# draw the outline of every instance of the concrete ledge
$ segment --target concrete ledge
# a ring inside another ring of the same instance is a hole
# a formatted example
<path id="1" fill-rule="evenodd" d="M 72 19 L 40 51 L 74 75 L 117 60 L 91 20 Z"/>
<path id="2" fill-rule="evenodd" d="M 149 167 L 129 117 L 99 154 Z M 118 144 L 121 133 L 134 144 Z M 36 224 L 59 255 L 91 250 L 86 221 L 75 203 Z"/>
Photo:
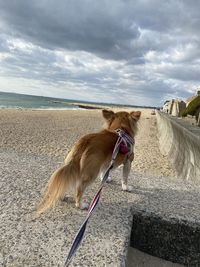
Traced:
<path id="1" fill-rule="evenodd" d="M 130 247 L 128 251 L 128 254 L 127 267 L 184 267 L 184 265 L 176 263 L 173 263 L 169 261 L 156 257 L 152 256 L 137 249 Z"/>
<path id="2" fill-rule="evenodd" d="M 164 220 L 163 217 L 159 216 L 156 214 L 150 214 L 143 212 L 135 212 L 133 216 L 133 222 L 131 238 L 131 246 L 149 254 L 170 261 L 183 264 L 187 266 L 200 266 L 200 223 L 192 223 L 183 220 L 179 220 L 176 218 L 168 220 Z"/>
<path id="3" fill-rule="evenodd" d="M 46 213 L 37 219 L 32 219 L 32 214 L 40 197 L 40 192 L 48 179 L 49 173 L 61 164 L 56 158 L 51 158 L 47 156 L 36 156 L 27 154 L 11 152 L 0 152 L 0 180 L 2 184 L 0 188 L 0 234 L 1 238 L 0 245 L 0 265 L 5 267 L 38 266 L 58 267 L 63 266 L 72 242 L 78 230 L 85 219 L 87 212 L 76 209 L 73 200 L 72 202 L 73 192 L 69 194 L 65 202 L 59 202 L 54 209 Z M 85 236 L 72 262 L 71 266 L 97 266 L 101 267 L 108 266 L 118 267 L 125 266 L 126 256 L 128 250 L 131 230 L 132 220 L 131 206 L 128 200 L 129 194 L 123 193 L 119 185 L 119 181 L 115 181 L 104 189 L 99 207 L 89 221 Z M 100 184 L 100 179 L 89 189 L 86 195 L 86 201 L 91 200 Z M 137 199 L 137 195 L 132 195 L 133 199 Z"/>
<path id="4" fill-rule="evenodd" d="M 82 243 L 73 261 L 71 266 L 98 266 L 125 267 L 132 227 L 132 238 L 131 244 L 149 253 L 166 259 L 184 263 L 190 266 L 200 266 L 200 250 L 199 246 L 200 234 L 199 228 L 200 216 L 199 212 L 200 200 L 200 188 L 182 180 L 166 177 L 145 176 L 140 173 L 132 171 L 129 181 L 134 187 L 133 193 L 122 192 L 120 182 L 121 170 L 119 169 L 112 173 L 112 182 L 106 186 L 102 194 L 100 205 L 90 220 Z M 1 152 L 0 157 L 1 182 L 0 193 L 1 200 L 0 213 L 0 234 L 1 238 L 0 245 L 0 264 L 5 267 L 36 266 L 63 266 L 67 254 L 74 236 L 85 218 L 86 212 L 75 209 L 70 194 L 65 202 L 60 202 L 54 209 L 37 219 L 32 219 L 32 213 L 39 199 L 41 188 L 45 184 L 50 172 L 60 165 L 58 159 L 45 156 L 37 156 L 13 152 Z M 99 187 L 100 181 L 96 181 L 90 188 L 86 195 L 86 200 L 90 200 Z"/>
<path id="5" fill-rule="evenodd" d="M 156 115 L 157 119 L 159 138 L 160 149 L 162 154 L 167 156 L 174 166 L 177 172 L 178 177 L 188 180 L 192 180 L 198 182 L 200 182 L 200 129 L 199 127 L 189 125 L 184 121 L 178 118 L 173 117 L 161 112 L 157 111 Z"/>

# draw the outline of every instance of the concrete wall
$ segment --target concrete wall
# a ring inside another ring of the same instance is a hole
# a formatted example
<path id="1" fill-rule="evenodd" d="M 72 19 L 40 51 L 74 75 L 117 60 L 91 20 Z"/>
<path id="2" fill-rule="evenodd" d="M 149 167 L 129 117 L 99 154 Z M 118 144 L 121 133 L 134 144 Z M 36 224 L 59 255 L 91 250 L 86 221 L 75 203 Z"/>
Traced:
<path id="1" fill-rule="evenodd" d="M 176 118 L 162 112 L 157 111 L 156 114 L 157 118 L 158 130 L 159 141 L 161 153 L 167 156 L 174 166 L 177 172 L 178 176 L 184 179 L 192 180 L 200 182 L 200 130 L 198 127 L 189 125 L 181 119 Z"/>

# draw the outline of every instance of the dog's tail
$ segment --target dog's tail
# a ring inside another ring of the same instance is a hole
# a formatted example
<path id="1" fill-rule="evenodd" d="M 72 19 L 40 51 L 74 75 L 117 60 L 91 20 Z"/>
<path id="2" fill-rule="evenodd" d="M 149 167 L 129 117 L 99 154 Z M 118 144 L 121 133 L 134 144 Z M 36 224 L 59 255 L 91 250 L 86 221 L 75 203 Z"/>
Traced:
<path id="1" fill-rule="evenodd" d="M 48 184 L 47 183 L 47 188 L 41 201 L 38 206 L 37 210 L 36 211 L 36 215 L 38 216 L 42 213 L 48 209 L 53 205 L 60 199 L 64 197 L 65 194 L 67 189 L 74 185 L 76 181 L 76 177 L 78 176 L 79 172 L 79 168 L 75 169 L 71 163 L 67 163 L 67 164 L 61 167 L 54 172 L 50 178 Z"/>

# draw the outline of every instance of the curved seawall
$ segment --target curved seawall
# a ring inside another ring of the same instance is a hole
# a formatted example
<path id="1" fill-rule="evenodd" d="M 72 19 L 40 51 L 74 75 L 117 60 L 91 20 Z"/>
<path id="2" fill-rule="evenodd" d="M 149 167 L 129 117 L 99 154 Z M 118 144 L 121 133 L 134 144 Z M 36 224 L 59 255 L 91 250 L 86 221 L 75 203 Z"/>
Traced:
<path id="1" fill-rule="evenodd" d="M 200 127 L 190 125 L 183 120 L 179 118 L 170 116 L 167 114 L 159 111 L 158 110 L 156 114 L 157 118 L 158 132 L 160 148 L 162 154 L 168 157 L 174 166 L 176 170 L 178 177 L 189 180 L 200 182 Z"/>

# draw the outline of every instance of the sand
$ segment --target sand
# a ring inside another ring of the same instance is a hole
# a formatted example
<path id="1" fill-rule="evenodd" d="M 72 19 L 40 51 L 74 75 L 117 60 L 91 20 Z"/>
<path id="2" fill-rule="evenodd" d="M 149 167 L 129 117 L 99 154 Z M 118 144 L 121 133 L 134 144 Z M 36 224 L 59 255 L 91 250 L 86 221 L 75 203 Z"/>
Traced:
<path id="1" fill-rule="evenodd" d="M 62 162 L 75 141 L 83 135 L 101 130 L 104 121 L 100 110 L 79 110 L 57 111 L 19 110 L 0 110 L 0 134 L 1 150 L 5 150 L 30 153 L 36 155 L 47 155 L 59 158 Z M 155 115 L 151 115 L 151 109 L 142 109 L 142 116 L 139 122 L 138 133 L 136 137 L 135 154 L 135 158 L 133 168 L 137 171 L 144 173 L 160 176 L 175 176 L 175 172 L 170 165 L 166 157 L 162 156 L 159 150 L 158 144 L 157 133 L 156 119 Z"/>

